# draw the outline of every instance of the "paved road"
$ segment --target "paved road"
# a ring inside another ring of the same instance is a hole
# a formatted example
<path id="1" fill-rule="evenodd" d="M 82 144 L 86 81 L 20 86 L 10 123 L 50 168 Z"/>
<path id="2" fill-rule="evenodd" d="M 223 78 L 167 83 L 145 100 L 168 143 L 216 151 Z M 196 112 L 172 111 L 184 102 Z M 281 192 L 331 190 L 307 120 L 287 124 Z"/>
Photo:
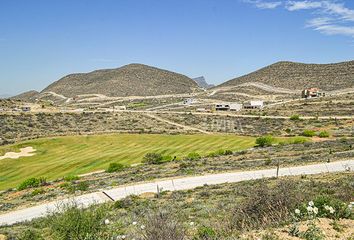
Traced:
<path id="1" fill-rule="evenodd" d="M 159 180 L 152 182 L 114 188 L 109 190 L 82 195 L 74 198 L 57 201 L 7 213 L 0 215 L 0 226 L 4 225 L 8 225 L 29 220 L 47 215 L 48 212 L 57 211 L 59 204 L 75 202 L 84 207 L 94 204 L 102 203 L 114 200 L 118 200 L 123 198 L 132 194 L 139 194 L 149 192 L 155 192 L 163 190 L 169 190 L 171 191 L 192 189 L 199 186 L 216 184 L 229 183 L 255 179 L 275 177 L 276 175 L 276 169 L 267 169 L 261 170 L 239 172 L 223 173 L 200 176 L 179 178 L 166 180 Z M 290 176 L 316 174 L 331 172 L 352 171 L 354 170 L 354 160 L 348 160 L 329 163 L 315 164 L 295 167 L 283 168 L 279 169 L 279 176 Z"/>

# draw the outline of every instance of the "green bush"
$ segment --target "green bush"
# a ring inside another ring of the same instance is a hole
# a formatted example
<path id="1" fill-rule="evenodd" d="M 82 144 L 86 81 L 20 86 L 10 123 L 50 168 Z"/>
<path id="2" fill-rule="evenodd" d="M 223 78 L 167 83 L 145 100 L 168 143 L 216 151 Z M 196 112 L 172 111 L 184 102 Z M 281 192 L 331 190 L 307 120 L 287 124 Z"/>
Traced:
<path id="1" fill-rule="evenodd" d="M 199 160 L 201 157 L 198 153 L 194 152 L 192 152 L 188 154 L 186 158 L 186 160 Z"/>
<path id="2" fill-rule="evenodd" d="M 53 239 L 57 239 L 61 240 L 72 239 L 78 240 L 83 239 L 87 240 L 100 239 L 113 239 L 109 235 L 107 227 L 104 223 L 107 216 L 108 208 L 104 206 L 93 206 L 87 209 L 81 209 L 78 205 L 74 204 L 69 204 L 61 207 L 58 213 L 52 213 L 46 220 L 46 224 L 50 230 Z"/>
<path id="3" fill-rule="evenodd" d="M 307 137 L 312 137 L 316 135 L 316 132 L 312 130 L 304 130 L 301 135 Z"/>
<path id="4" fill-rule="evenodd" d="M 256 144 L 261 147 L 271 146 L 274 142 L 275 141 L 274 137 L 270 136 L 272 135 L 266 135 L 268 136 L 263 136 L 256 139 Z"/>
<path id="5" fill-rule="evenodd" d="M 205 240 L 212 240 L 217 239 L 216 236 L 217 235 L 214 229 L 210 227 L 204 226 L 202 226 L 198 228 L 198 231 L 196 237 L 193 239 L 200 240 L 198 239 Z"/>
<path id="6" fill-rule="evenodd" d="M 290 120 L 295 121 L 300 120 L 300 116 L 296 114 L 294 116 L 293 114 L 290 118 Z"/>
<path id="7" fill-rule="evenodd" d="M 75 190 L 84 191 L 85 191 L 89 188 L 89 184 L 86 182 L 80 182 L 75 186 Z"/>
<path id="8" fill-rule="evenodd" d="M 46 184 L 46 179 L 44 178 L 30 178 L 24 181 L 19 185 L 17 189 L 21 191 L 22 190 L 29 188 L 32 188 L 42 186 Z"/>
<path id="9" fill-rule="evenodd" d="M 63 180 L 69 182 L 79 180 L 80 179 L 79 176 L 75 175 L 70 175 L 66 176 L 62 179 L 65 179 Z"/>
<path id="10" fill-rule="evenodd" d="M 154 164 L 161 164 L 163 161 L 163 156 L 159 153 L 148 153 L 144 156 L 143 160 L 143 163 Z"/>
<path id="11" fill-rule="evenodd" d="M 317 135 L 321 138 L 328 138 L 330 136 L 329 132 L 325 131 L 322 131 Z"/>
<path id="12" fill-rule="evenodd" d="M 31 195 L 34 196 L 39 195 L 45 193 L 45 190 L 41 188 L 37 189 L 36 189 L 32 191 Z"/>
<path id="13" fill-rule="evenodd" d="M 44 239 L 41 235 L 40 233 L 35 230 L 31 229 L 25 229 L 25 230 L 21 232 L 21 233 L 18 237 L 17 239 L 22 240 L 44 240 Z"/>
<path id="14" fill-rule="evenodd" d="M 110 173 L 122 171 L 125 167 L 123 164 L 117 163 L 110 163 L 108 169 L 107 168 L 106 172 Z"/>

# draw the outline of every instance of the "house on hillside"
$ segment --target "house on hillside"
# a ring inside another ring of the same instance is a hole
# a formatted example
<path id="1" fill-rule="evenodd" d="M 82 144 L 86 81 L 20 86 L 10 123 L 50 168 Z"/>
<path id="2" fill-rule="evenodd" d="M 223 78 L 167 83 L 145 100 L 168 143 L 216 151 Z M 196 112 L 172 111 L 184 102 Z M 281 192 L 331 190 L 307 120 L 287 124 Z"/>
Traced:
<path id="1" fill-rule="evenodd" d="M 197 102 L 195 99 L 191 98 L 186 98 L 188 99 L 184 99 L 183 102 L 184 105 L 190 105 Z"/>
<path id="2" fill-rule="evenodd" d="M 245 109 L 263 109 L 264 105 L 264 102 L 260 100 L 256 100 L 254 101 L 250 101 L 245 103 L 243 107 Z"/>
<path id="3" fill-rule="evenodd" d="M 242 110 L 242 104 L 238 103 L 219 103 L 215 105 L 215 110 L 218 111 L 238 111 Z"/>
<path id="4" fill-rule="evenodd" d="M 238 103 L 232 103 L 228 106 L 230 106 L 230 111 L 241 111 L 243 106 L 242 104 Z"/>
<path id="5" fill-rule="evenodd" d="M 303 90 L 302 91 L 302 98 L 313 98 L 325 96 L 325 93 L 320 91 L 320 89 L 316 88 L 308 88 Z"/>
<path id="6" fill-rule="evenodd" d="M 229 111 L 230 109 L 230 104 L 228 103 L 219 103 L 215 105 L 215 110 L 218 111 Z"/>

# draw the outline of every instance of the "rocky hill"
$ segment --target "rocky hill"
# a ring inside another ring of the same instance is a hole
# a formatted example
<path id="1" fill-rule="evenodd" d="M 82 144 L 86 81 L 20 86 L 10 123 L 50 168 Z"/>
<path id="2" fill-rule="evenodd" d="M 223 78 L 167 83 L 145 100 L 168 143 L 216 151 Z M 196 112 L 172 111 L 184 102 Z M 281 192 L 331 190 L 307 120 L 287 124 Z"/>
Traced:
<path id="1" fill-rule="evenodd" d="M 30 91 L 28 91 L 12 97 L 10 98 L 13 99 L 25 101 L 34 101 L 37 97 L 39 93 L 38 91 L 32 90 Z"/>
<path id="2" fill-rule="evenodd" d="M 233 86 L 251 82 L 257 82 L 277 87 L 289 89 L 295 89 L 300 90 L 309 87 L 316 87 L 327 91 L 354 87 L 354 61 L 345 62 L 330 64 L 309 64 L 289 62 L 279 62 L 263 68 L 252 73 L 230 80 L 218 86 L 222 87 Z"/>
<path id="3" fill-rule="evenodd" d="M 205 79 L 204 76 L 200 76 L 202 77 L 193 78 L 193 80 L 197 83 L 199 87 L 207 89 L 215 86 L 212 84 L 208 84 Z"/>
<path id="4" fill-rule="evenodd" d="M 148 96 L 174 94 L 191 93 L 199 88 L 197 84 L 191 79 L 184 75 L 144 65 L 140 64 L 131 64 L 115 69 L 111 69 L 99 70 L 88 73 L 71 74 L 66 76 L 50 85 L 41 92 L 54 92 L 57 94 L 63 95 L 66 97 L 73 97 L 77 95 L 88 94 L 102 94 L 108 96 L 115 96 L 119 97 L 128 96 Z"/>

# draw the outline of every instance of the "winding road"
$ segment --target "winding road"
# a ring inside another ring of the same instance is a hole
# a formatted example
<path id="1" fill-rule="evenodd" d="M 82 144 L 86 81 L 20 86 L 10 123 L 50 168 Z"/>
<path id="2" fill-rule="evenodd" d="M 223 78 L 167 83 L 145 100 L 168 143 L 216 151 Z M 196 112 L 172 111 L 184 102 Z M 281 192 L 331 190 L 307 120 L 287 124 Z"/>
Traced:
<path id="1" fill-rule="evenodd" d="M 28 221 L 37 218 L 42 217 L 54 211 L 58 211 L 59 207 L 63 204 L 69 204 L 74 202 L 82 207 L 86 207 L 90 205 L 119 200 L 133 194 L 137 195 L 149 192 L 156 192 L 164 190 L 174 191 L 192 189 L 206 184 L 210 185 L 227 183 L 231 183 L 256 179 L 276 177 L 277 173 L 277 169 L 268 169 L 249 171 L 222 173 L 199 176 L 195 176 L 160 180 L 156 180 L 152 182 L 134 184 L 132 185 L 119 187 L 74 197 L 69 199 L 60 200 L 28 208 L 13 211 L 0 215 L 0 226 L 11 225 L 20 222 Z M 348 160 L 346 161 L 340 161 L 329 163 L 314 164 L 310 165 L 291 167 L 279 168 L 279 176 L 291 176 L 317 174 L 333 172 L 354 171 L 354 160 Z"/>

